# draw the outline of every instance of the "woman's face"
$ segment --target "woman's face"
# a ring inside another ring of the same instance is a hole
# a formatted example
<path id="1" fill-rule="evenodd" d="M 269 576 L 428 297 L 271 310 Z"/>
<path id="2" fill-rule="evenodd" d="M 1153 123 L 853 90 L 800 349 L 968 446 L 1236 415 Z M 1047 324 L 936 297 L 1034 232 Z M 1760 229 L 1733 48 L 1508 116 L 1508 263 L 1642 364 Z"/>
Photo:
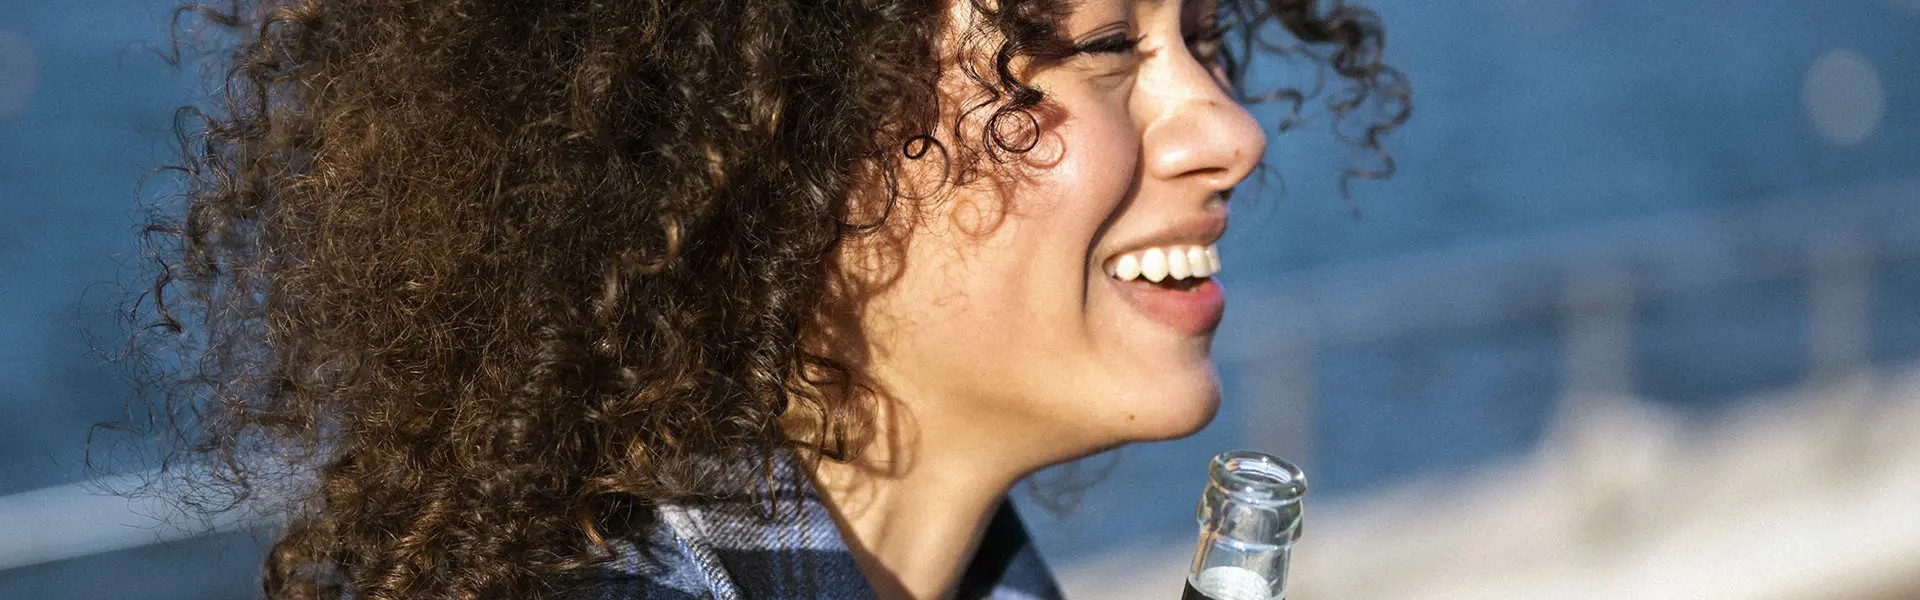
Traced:
<path id="1" fill-rule="evenodd" d="M 1208 255 L 1228 224 L 1224 193 L 1248 176 L 1263 154 L 1265 139 L 1255 120 L 1231 97 L 1210 40 L 1212 0 L 1085 0 L 1072 3 L 1061 30 L 1083 52 L 1026 68 L 1024 79 L 1048 95 L 1038 146 L 1022 157 L 1023 173 L 952 188 L 935 202 L 923 202 L 904 248 L 891 250 L 895 279 L 868 297 L 859 318 L 867 342 L 867 373 L 887 395 L 907 403 L 921 431 L 978 437 L 983 453 L 1063 460 L 1127 442 L 1182 437 L 1203 427 L 1217 410 L 1219 391 L 1209 349 L 1224 303 L 1221 286 L 1206 274 L 1218 259 Z M 971 19 L 970 2 L 959 0 L 954 18 Z M 843 265 L 873 259 L 842 256 Z"/>

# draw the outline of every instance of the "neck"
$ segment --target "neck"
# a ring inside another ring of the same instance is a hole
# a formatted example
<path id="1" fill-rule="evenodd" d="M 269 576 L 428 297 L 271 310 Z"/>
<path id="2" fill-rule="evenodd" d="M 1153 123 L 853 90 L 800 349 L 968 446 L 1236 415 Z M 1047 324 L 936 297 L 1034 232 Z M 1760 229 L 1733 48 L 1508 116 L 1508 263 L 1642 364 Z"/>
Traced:
<path id="1" fill-rule="evenodd" d="M 993 515 L 1013 485 L 1029 473 L 1047 464 L 1044 460 L 1021 460 L 1004 436 L 986 437 L 985 432 L 927 427 L 932 424 L 967 424 L 962 420 L 915 413 L 903 403 L 883 401 L 872 441 L 856 460 L 845 463 L 822 460 L 812 475 L 862 570 L 880 600 L 943 600 L 951 598 Z"/>

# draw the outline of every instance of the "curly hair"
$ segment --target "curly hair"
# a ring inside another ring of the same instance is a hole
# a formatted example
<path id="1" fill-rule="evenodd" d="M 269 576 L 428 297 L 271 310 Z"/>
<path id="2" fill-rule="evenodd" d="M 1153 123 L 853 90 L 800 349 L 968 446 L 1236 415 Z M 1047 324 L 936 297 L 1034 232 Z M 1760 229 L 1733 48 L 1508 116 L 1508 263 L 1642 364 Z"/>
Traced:
<path id="1" fill-rule="evenodd" d="M 844 460 L 870 430 L 868 399 L 857 392 L 858 366 L 802 343 L 836 293 L 827 270 L 840 243 L 873 230 L 897 202 L 914 200 L 900 185 L 902 168 L 932 160 L 955 182 L 1028 149 L 1044 92 L 1021 81 L 1016 66 L 1057 46 L 1060 0 L 973 0 L 980 18 L 968 28 L 947 23 L 943 0 L 657 2 L 445 0 L 240 0 L 224 7 L 190 6 L 175 15 L 233 33 L 210 108 L 179 112 L 181 194 L 153 207 L 147 235 L 154 276 L 132 313 L 136 354 L 148 358 L 144 403 L 174 465 L 193 465 L 188 503 L 207 511 L 229 510 L 270 495 L 287 501 L 285 528 L 266 559 L 265 594 L 272 598 L 541 597 L 594 562 L 601 535 L 636 506 L 702 494 L 714 475 L 698 467 L 714 457 L 756 460 L 786 448 L 815 459 Z M 1354 144 L 1378 152 L 1380 136 L 1407 119 L 1409 94 L 1404 78 L 1381 62 L 1383 31 L 1370 11 L 1317 0 L 1226 1 L 1221 26 L 1239 30 L 1235 80 L 1255 51 L 1308 52 L 1346 84 L 1327 98 L 1329 112 L 1366 121 Z M 976 92 L 957 110 L 942 109 L 942 35 L 956 32 L 985 59 L 960 64 Z M 878 214 L 849 205 L 866 190 L 884 201 Z M 1297 117 L 1307 94 L 1286 90 L 1265 97 L 1289 99 Z M 1392 162 L 1346 174 L 1385 177 Z M 804 428 L 782 421 L 788 414 L 808 415 Z"/>

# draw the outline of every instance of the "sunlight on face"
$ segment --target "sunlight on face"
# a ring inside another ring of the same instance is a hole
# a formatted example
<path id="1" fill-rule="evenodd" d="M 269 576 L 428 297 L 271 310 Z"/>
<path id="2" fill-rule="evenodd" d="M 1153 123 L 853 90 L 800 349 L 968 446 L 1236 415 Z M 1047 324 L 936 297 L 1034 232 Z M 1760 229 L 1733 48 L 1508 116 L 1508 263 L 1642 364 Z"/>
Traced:
<path id="1" fill-rule="evenodd" d="M 1127 442 L 1181 437 L 1202 428 L 1217 410 L 1219 393 L 1209 348 L 1225 300 L 1211 273 L 1219 258 L 1210 252 L 1227 225 L 1223 193 L 1248 176 L 1263 153 L 1265 139 L 1256 122 L 1230 95 L 1213 46 L 1212 2 L 1089 0 L 1075 4 L 1060 28 L 1077 50 L 1065 59 L 1024 65 L 1025 80 L 1047 93 L 1038 145 L 1022 158 L 1019 178 L 995 177 L 954 189 L 922 207 L 894 275 L 867 300 L 859 317 L 869 356 L 866 370 L 887 394 L 909 406 L 921 426 L 992 441 L 995 451 L 1064 460 Z M 843 264 L 874 261 L 857 247 L 842 257 Z M 970 3 L 961 1 L 954 18 L 972 19 Z"/>

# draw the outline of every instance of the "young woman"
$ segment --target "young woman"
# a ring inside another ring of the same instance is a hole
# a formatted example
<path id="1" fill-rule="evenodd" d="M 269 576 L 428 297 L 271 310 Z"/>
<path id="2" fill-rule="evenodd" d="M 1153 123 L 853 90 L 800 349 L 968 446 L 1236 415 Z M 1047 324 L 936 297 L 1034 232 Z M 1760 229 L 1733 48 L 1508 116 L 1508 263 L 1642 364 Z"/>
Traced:
<path id="1" fill-rule="evenodd" d="M 263 0 L 258 4 L 188 12 L 241 31 L 219 109 L 188 125 L 187 194 L 155 221 L 161 274 L 149 298 L 163 337 L 188 357 L 164 384 L 181 456 L 202 464 L 195 481 L 229 502 L 283 499 L 287 525 L 265 564 L 269 598 L 856 598 L 1057 597 L 1004 498 L 1013 484 L 1037 470 L 1135 441 L 1184 437 L 1208 423 L 1219 399 L 1208 347 L 1224 304 L 1215 274 L 1230 190 L 1255 170 L 1267 141 L 1236 95 L 1227 45 L 1246 53 L 1291 35 L 1347 84 L 1329 97 L 1333 116 L 1361 116 L 1365 148 L 1406 117 L 1405 84 L 1379 61 L 1381 30 L 1367 11 L 1308 0 L 719 0 L 711 1 Z"/>

